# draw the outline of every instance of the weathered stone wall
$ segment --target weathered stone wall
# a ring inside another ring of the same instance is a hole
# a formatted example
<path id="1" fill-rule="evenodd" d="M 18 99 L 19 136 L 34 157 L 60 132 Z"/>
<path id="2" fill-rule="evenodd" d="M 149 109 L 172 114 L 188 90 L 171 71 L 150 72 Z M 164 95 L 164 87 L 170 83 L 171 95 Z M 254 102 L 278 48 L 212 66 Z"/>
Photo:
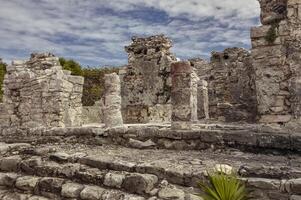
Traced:
<path id="1" fill-rule="evenodd" d="M 94 105 L 92 106 L 83 106 L 82 111 L 82 116 L 83 124 L 87 124 L 102 123 L 103 121 L 102 105 L 101 100 L 100 101 L 96 101 Z"/>
<path id="2" fill-rule="evenodd" d="M 256 117 L 256 91 L 254 77 L 255 73 L 252 66 L 252 59 L 250 54 L 248 51 L 241 48 L 229 48 L 222 52 L 213 52 L 210 63 L 200 59 L 189 60 L 194 68 L 196 68 L 200 80 L 205 80 L 208 84 L 209 106 L 209 113 L 210 118 L 228 122 L 241 121 L 254 122 Z M 204 106 L 202 101 L 198 101 L 198 105 L 199 109 L 203 109 Z M 199 119 L 204 118 L 204 114 L 200 112 Z"/>
<path id="3" fill-rule="evenodd" d="M 282 12 L 288 15 L 277 20 L 268 21 L 262 20 L 263 26 L 253 28 L 251 31 L 252 45 L 252 56 L 254 60 L 254 66 L 256 73 L 256 82 L 258 106 L 258 111 L 260 118 L 260 122 L 267 123 L 285 123 L 300 118 L 300 86 L 301 54 L 301 2 L 297 0 L 290 0 L 286 1 L 273 1 L 275 7 L 282 6 L 284 10 Z M 270 16 L 275 15 L 263 9 L 263 15 Z M 265 1 L 260 1 L 261 5 L 263 8 L 267 5 Z"/>
<path id="4" fill-rule="evenodd" d="M 16 127 L 22 127 L 26 128 L 43 126 L 46 127 L 53 127 L 76 126 L 81 125 L 81 118 L 82 108 L 81 101 L 84 77 L 72 76 L 70 71 L 62 70 L 57 57 L 49 53 L 43 54 L 32 54 L 29 61 L 13 61 L 11 65 L 7 66 L 7 72 L 4 81 L 4 96 L 1 108 L 0 118 L 1 126 Z"/>
<path id="5" fill-rule="evenodd" d="M 170 64 L 176 60 L 169 50 L 172 45 L 170 40 L 162 35 L 157 36 L 153 36 L 146 38 L 133 38 L 133 43 L 125 48 L 129 58 L 129 63 L 126 69 L 120 73 L 122 85 L 121 93 L 122 99 L 122 110 L 124 121 L 127 123 L 136 123 L 159 122 L 170 121 L 171 112 L 170 97 L 171 87 Z"/>
<path id="6" fill-rule="evenodd" d="M 289 0 L 259 0 L 261 9 L 261 21 L 264 25 L 272 23 L 276 21 L 281 20 L 285 18 L 287 13 L 287 1 Z"/>

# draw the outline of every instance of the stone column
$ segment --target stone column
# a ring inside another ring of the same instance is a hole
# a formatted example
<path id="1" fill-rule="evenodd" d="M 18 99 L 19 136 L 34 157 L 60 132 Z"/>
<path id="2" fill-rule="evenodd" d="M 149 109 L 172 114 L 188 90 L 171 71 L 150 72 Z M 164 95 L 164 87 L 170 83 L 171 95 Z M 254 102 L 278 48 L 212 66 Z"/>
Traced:
<path id="1" fill-rule="evenodd" d="M 195 78 L 194 77 L 193 69 L 189 62 L 177 62 L 172 64 L 172 88 L 171 92 L 172 114 L 172 129 L 191 129 L 193 120 L 195 120 L 197 111 L 197 106 L 195 106 L 197 103 L 197 95 L 195 95 L 195 91 L 197 91 L 197 84 L 194 83 Z"/>
<path id="2" fill-rule="evenodd" d="M 198 83 L 198 92 L 197 96 L 198 108 L 198 119 L 209 119 L 209 104 L 208 89 L 208 85 L 207 81 L 203 80 L 200 80 Z"/>
<path id="3" fill-rule="evenodd" d="M 104 122 L 106 127 L 118 127 L 123 126 L 123 121 L 121 113 L 121 104 L 120 85 L 120 81 L 119 76 L 115 73 L 111 73 L 113 74 L 109 74 L 105 75 L 105 95 L 103 98 L 103 112 Z"/>

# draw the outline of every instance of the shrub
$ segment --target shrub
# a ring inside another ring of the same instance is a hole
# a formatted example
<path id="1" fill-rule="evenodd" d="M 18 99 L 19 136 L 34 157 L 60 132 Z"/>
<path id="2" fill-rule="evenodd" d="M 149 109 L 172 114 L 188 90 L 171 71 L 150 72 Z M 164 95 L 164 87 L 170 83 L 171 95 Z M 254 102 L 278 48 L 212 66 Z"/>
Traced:
<path id="1" fill-rule="evenodd" d="M 6 72 L 6 64 L 0 62 L 0 102 L 2 102 L 3 94 L 2 88 L 3 86 L 4 76 Z"/>
<path id="2" fill-rule="evenodd" d="M 209 183 L 208 185 L 204 183 L 199 183 L 199 186 L 204 193 L 205 194 L 198 194 L 205 200 L 244 200 L 251 199 L 248 197 L 248 193 L 245 187 L 244 183 L 243 183 L 239 180 L 237 175 L 233 173 L 229 174 L 226 174 L 222 172 L 219 172 L 215 171 L 215 172 L 208 173 Z"/>
<path id="3" fill-rule="evenodd" d="M 265 39 L 269 44 L 273 44 L 277 38 L 278 37 L 277 34 L 277 30 L 279 26 L 279 24 L 277 23 L 273 23 L 269 29 L 265 37 Z"/>

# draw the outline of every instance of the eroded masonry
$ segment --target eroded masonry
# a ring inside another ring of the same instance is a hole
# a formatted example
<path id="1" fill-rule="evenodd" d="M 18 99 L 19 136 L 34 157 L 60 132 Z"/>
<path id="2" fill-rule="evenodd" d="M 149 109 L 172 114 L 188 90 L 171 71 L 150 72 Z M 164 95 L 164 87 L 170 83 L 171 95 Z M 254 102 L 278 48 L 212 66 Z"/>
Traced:
<path id="1" fill-rule="evenodd" d="M 1 126 L 8 127 L 24 127 L 28 128 L 43 127 L 53 127 L 76 126 L 81 126 L 81 110 L 82 108 L 81 101 L 84 77 L 72 76 L 70 71 L 62 70 L 58 58 L 51 54 L 47 53 L 48 54 L 32 54 L 30 60 L 26 61 L 14 61 L 11 65 L 7 66 L 7 72 L 4 81 L 4 93 L 3 102 L 0 106 L 0 118 Z"/>
<path id="2" fill-rule="evenodd" d="M 7 68 L 3 87 L 4 95 L 3 101 L 0 105 L 0 199 L 21 200 L 74 199 L 87 200 L 202 200 L 195 194 L 200 193 L 198 182 L 207 180 L 208 169 L 216 169 L 222 166 L 238 174 L 251 192 L 251 198 L 258 200 L 301 200 L 301 120 L 301 0 L 260 0 L 262 26 L 251 28 L 252 49 L 228 48 L 221 52 L 213 52 L 209 61 L 199 58 L 179 62 L 171 52 L 172 41 L 163 35 L 141 38 L 134 37 L 131 44 L 124 48 L 128 54 L 128 65 L 120 70 L 119 74 L 109 74 L 105 76 L 105 91 L 103 97 L 92 107 L 82 109 L 81 101 L 84 78 L 70 75 L 69 71 L 62 70 L 57 57 L 49 53 L 33 54 L 28 61 L 14 61 Z"/>

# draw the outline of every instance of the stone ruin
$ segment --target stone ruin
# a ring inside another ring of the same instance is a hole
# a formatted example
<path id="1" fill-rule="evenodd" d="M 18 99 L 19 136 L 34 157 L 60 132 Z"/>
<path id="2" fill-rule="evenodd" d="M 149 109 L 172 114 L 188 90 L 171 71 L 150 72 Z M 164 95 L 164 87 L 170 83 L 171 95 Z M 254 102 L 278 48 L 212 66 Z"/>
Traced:
<path id="1" fill-rule="evenodd" d="M 119 76 L 115 73 L 111 74 L 106 74 L 105 77 L 105 94 L 102 100 L 103 100 L 102 112 L 104 117 L 104 122 L 106 127 L 116 127 L 123 126 L 123 120 L 121 112 L 121 98 L 120 93 L 121 93 Z"/>
<path id="2" fill-rule="evenodd" d="M 229 48 L 222 52 L 212 52 L 212 56 L 209 62 L 199 59 L 189 60 L 195 69 L 201 81 L 206 81 L 204 85 L 207 85 L 209 105 L 209 114 L 210 118 L 218 121 L 231 122 L 242 121 L 251 122 L 255 122 L 256 120 L 257 109 L 255 79 L 255 74 L 253 68 L 251 55 L 247 50 L 240 48 Z M 204 116 L 200 113 L 199 117 L 200 121 Z M 201 105 L 202 101 L 199 102 Z"/>
<path id="3" fill-rule="evenodd" d="M 300 4 L 299 0 L 275 1 L 260 1 L 262 9 L 261 18 L 263 26 L 253 28 L 251 31 L 253 65 L 255 72 L 256 91 L 258 106 L 258 111 L 259 121 L 263 123 L 286 123 L 292 121 L 300 121 L 300 89 L 301 45 L 301 22 Z M 271 41 L 266 39 L 272 38 Z"/>
<path id="4" fill-rule="evenodd" d="M 129 65 L 118 74 L 110 74 L 105 76 L 105 94 L 95 108 L 105 124 L 81 126 L 81 100 L 83 77 L 70 76 L 70 72 L 62 70 L 57 58 L 50 54 L 33 54 L 28 62 L 15 61 L 7 67 L 4 85 L 4 101 L 0 106 L 0 199 L 21 200 L 73 199 L 86 200 L 195 200 L 200 198 L 194 194 L 202 192 L 198 189 L 197 182 L 207 180 L 207 170 L 224 167 L 238 174 L 251 192 L 250 196 L 257 200 L 301 200 L 301 161 L 300 107 L 301 83 L 300 77 L 301 53 L 301 0 L 260 0 L 262 26 L 251 29 L 252 50 L 248 51 L 240 48 L 230 48 L 220 52 L 213 52 L 210 61 L 199 59 L 178 62 L 169 50 L 172 42 L 163 35 L 144 38 L 133 38 L 133 43 L 125 49 L 129 55 Z M 27 134 L 21 134 L 19 129 L 27 128 Z M 7 128 L 17 128 L 8 132 Z"/>
<path id="5" fill-rule="evenodd" d="M 13 61 L 12 65 L 7 65 L 7 72 L 5 76 L 3 88 L 4 92 L 3 102 L 0 106 L 0 123 L 2 127 L 21 127 L 25 128 L 46 127 L 54 127 L 77 126 L 81 125 L 81 110 L 82 106 L 81 101 L 84 77 L 72 76 L 70 71 L 62 70 L 58 58 L 51 54 L 47 53 L 48 54 L 32 54 L 30 60 L 26 61 Z"/>
<path id="6" fill-rule="evenodd" d="M 127 123 L 141 123 L 170 121 L 171 113 L 170 95 L 171 91 L 171 63 L 176 61 L 175 56 L 169 51 L 172 46 L 171 41 L 163 35 L 155 36 L 147 38 L 132 38 L 133 43 L 125 48 L 125 49 L 128 54 L 129 63 L 126 69 L 121 71 L 121 82 L 122 110 L 124 121 Z"/>

